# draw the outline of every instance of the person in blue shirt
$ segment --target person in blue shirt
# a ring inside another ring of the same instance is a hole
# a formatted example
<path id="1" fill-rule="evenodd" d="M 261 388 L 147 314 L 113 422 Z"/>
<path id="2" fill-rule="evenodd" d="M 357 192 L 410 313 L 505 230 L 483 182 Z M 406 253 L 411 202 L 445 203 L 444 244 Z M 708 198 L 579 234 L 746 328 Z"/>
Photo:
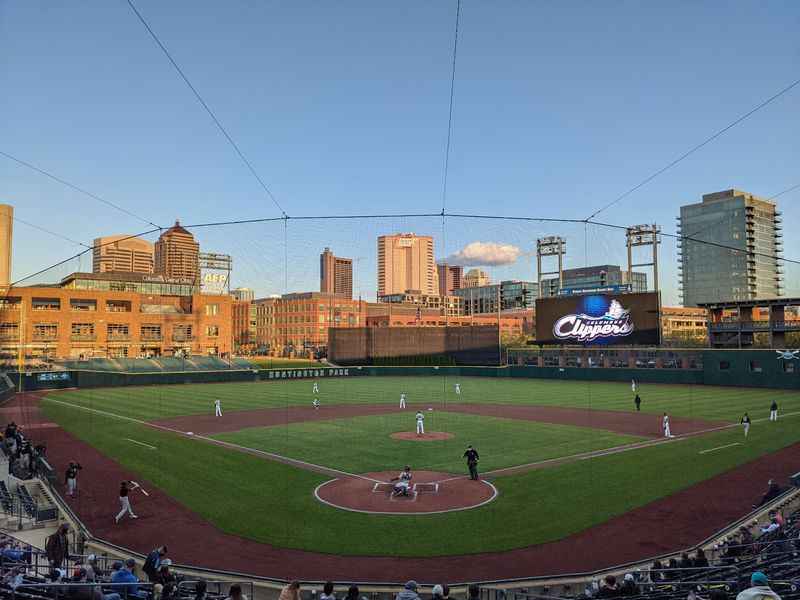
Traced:
<path id="1" fill-rule="evenodd" d="M 126 589 L 128 596 L 134 596 L 138 595 L 138 585 L 133 585 L 139 583 L 139 578 L 134 574 L 135 566 L 135 560 L 130 558 L 125 561 L 125 567 L 116 571 L 112 574 L 111 583 L 127 583 L 132 584 L 125 587 L 115 587 L 113 590 L 123 596 Z"/>

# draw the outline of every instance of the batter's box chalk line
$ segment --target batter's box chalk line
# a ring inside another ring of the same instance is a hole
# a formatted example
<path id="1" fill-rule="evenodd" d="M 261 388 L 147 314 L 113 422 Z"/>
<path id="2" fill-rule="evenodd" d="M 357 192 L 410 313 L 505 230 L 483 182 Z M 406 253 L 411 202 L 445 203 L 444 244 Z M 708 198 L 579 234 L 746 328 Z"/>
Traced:
<path id="1" fill-rule="evenodd" d="M 418 494 L 416 490 L 412 490 L 412 491 L 409 495 L 405 496 L 400 495 L 390 494 L 389 499 L 390 502 L 394 502 L 401 501 L 405 502 L 408 501 L 412 502 L 416 502 L 417 498 L 418 498 Z"/>
<path id="2" fill-rule="evenodd" d="M 431 483 L 415 483 L 412 489 L 416 492 L 418 491 L 431 492 L 438 495 L 439 489 L 439 483 L 433 482 Z"/>

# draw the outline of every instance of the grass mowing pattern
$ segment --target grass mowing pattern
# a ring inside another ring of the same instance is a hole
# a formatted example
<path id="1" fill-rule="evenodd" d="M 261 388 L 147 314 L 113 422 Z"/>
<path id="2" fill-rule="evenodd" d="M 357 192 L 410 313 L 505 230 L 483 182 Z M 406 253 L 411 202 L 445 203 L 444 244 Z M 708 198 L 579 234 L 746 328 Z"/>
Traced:
<path id="1" fill-rule="evenodd" d="M 41 403 L 47 417 L 154 484 L 225 531 L 279 546 L 350 555 L 434 556 L 504 550 L 551 541 L 582 530 L 800 440 L 800 416 L 782 418 L 778 423 L 755 423 L 745 444 L 699 456 L 698 451 L 744 440 L 739 428 L 663 445 L 495 479 L 500 495 L 496 501 L 480 509 L 443 515 L 413 516 L 373 516 L 339 511 L 316 502 L 311 492 L 324 478 L 316 474 L 139 425 L 45 400 Z M 214 384 L 75 391 L 54 395 L 55 399 L 139 418 L 207 412 L 215 397 L 222 397 L 225 410 L 310 403 L 311 381 L 296 381 L 253 384 Z M 619 410 L 631 405 L 629 385 L 583 382 L 462 378 L 462 401 L 483 402 L 557 404 Z M 666 408 L 675 415 L 734 420 L 746 409 L 756 419 L 774 396 L 785 413 L 800 409 L 799 394 L 772 390 L 642 385 L 643 410 L 658 413 Z M 402 388 L 413 403 L 420 397 L 455 399 L 450 378 L 375 378 L 320 381 L 322 402 L 395 402 Z M 328 440 L 331 449 L 352 443 L 345 435 Z M 159 447 L 156 452 L 129 443 L 126 437 Z M 387 468 L 394 468 L 395 457 L 387 457 Z"/>

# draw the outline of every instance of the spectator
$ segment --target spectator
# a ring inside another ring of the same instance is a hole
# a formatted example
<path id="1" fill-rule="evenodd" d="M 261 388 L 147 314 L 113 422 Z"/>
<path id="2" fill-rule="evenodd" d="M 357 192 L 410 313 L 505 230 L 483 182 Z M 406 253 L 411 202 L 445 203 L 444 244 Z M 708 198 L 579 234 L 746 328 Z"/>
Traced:
<path id="1" fill-rule="evenodd" d="M 320 600 L 336 600 L 334 593 L 334 586 L 331 581 L 327 581 L 324 585 L 323 592 L 320 596 Z"/>
<path id="2" fill-rule="evenodd" d="M 450 589 L 448 584 L 442 584 L 442 599 L 445 600 L 450 600 Z"/>
<path id="3" fill-rule="evenodd" d="M 2 580 L 3 585 L 15 590 L 24 583 L 25 567 L 17 567 L 9 570 L 5 575 Z"/>
<path id="4" fill-rule="evenodd" d="M 115 588 L 116 591 L 123 595 L 134 596 L 138 595 L 139 589 L 138 587 L 139 579 L 135 574 L 135 560 L 131 558 L 126 560 L 124 569 L 120 563 L 121 568 L 114 572 L 111 577 L 111 582 L 120 584 L 124 583 L 131 584 L 124 587 Z"/>
<path id="5" fill-rule="evenodd" d="M 104 573 L 99 567 L 97 563 L 97 558 L 95 554 L 91 554 L 87 556 L 86 572 L 87 570 L 87 581 L 92 582 L 99 581 L 104 577 Z"/>
<path id="6" fill-rule="evenodd" d="M 359 589 L 356 585 L 351 585 L 348 590 L 347 594 L 343 600 L 359 600 Z"/>
<path id="7" fill-rule="evenodd" d="M 468 588 L 468 600 L 480 600 L 480 587 L 476 584 L 471 584 Z"/>
<path id="8" fill-rule="evenodd" d="M 665 578 L 663 571 L 664 568 L 662 563 L 658 560 L 655 560 L 650 569 L 650 578 L 653 583 L 657 583 L 663 581 Z"/>
<path id="9" fill-rule="evenodd" d="M 670 558 L 667 564 L 667 569 L 665 575 L 665 580 L 671 580 L 680 579 L 681 573 L 680 575 L 679 565 L 678 561 L 674 558 Z"/>
<path id="10" fill-rule="evenodd" d="M 195 593 L 194 600 L 206 600 L 208 595 L 207 592 L 207 585 L 205 581 L 198 581 L 195 586 Z"/>
<path id="11" fill-rule="evenodd" d="M 736 600 L 781 600 L 780 596 L 771 589 L 766 575 L 760 571 L 755 571 L 751 577 L 751 586 L 738 594 Z"/>
<path id="12" fill-rule="evenodd" d="M 760 529 L 762 534 L 770 534 L 780 529 L 780 525 L 777 521 L 777 518 L 773 515 L 770 520 L 770 523 Z"/>
<path id="13" fill-rule="evenodd" d="M 709 567 L 709 562 L 707 558 L 703 549 L 699 548 L 697 551 L 696 556 L 693 561 L 693 566 L 696 568 L 705 568 Z"/>
<path id="14" fill-rule="evenodd" d="M 780 495 L 782 491 L 781 487 L 775 482 L 771 478 L 768 482 L 768 488 L 766 492 L 759 503 L 753 506 L 753 508 L 769 503 Z"/>
<path id="15" fill-rule="evenodd" d="M 228 596 L 226 600 L 247 600 L 247 596 L 242 593 L 241 585 L 237 584 L 234 584 L 230 587 Z"/>
<path id="16" fill-rule="evenodd" d="M 722 588 L 719 588 L 712 590 L 709 596 L 709 600 L 728 600 L 728 595 Z"/>
<path id="17" fill-rule="evenodd" d="M 279 600 L 300 600 L 300 585 L 298 581 L 292 581 L 283 588 L 279 596 Z"/>
<path id="18" fill-rule="evenodd" d="M 152 583 L 155 583 L 158 577 L 161 562 L 167 554 L 167 546 L 162 546 L 155 549 L 149 553 L 142 568 L 143 572 L 148 576 L 148 580 Z"/>
<path id="19" fill-rule="evenodd" d="M 604 579 L 598 593 L 598 598 L 614 598 L 620 596 L 620 591 L 615 576 L 611 575 L 607 575 Z"/>
<path id="20" fill-rule="evenodd" d="M 113 583 L 114 576 L 122 569 L 124 565 L 121 561 L 114 561 L 111 566 L 111 569 L 110 576 Z"/>
<path id="21" fill-rule="evenodd" d="M 632 573 L 627 573 L 624 577 L 623 583 L 620 589 L 620 594 L 623 596 L 635 596 L 639 594 L 638 588 L 635 582 L 634 577 Z"/>
<path id="22" fill-rule="evenodd" d="M 404 589 L 397 594 L 395 600 L 421 600 L 417 592 L 418 586 L 417 581 L 411 580 L 405 583 Z"/>
<path id="23" fill-rule="evenodd" d="M 438 584 L 433 587 L 432 592 L 432 600 L 443 600 L 443 589 L 442 585 Z"/>
<path id="24" fill-rule="evenodd" d="M 56 568 L 60 568 L 64 561 L 69 558 L 69 542 L 67 536 L 69 529 L 69 524 L 63 523 L 56 532 L 51 535 L 46 539 L 45 550 L 46 556 L 52 567 Z"/>

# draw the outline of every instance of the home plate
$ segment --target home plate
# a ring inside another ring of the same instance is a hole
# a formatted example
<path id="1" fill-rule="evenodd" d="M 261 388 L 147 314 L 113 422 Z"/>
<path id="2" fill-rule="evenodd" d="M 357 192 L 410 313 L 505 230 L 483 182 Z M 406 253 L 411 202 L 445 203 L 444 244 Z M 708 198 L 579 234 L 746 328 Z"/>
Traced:
<path id="1" fill-rule="evenodd" d="M 185 433 L 188 435 L 191 436 L 193 435 L 193 432 L 189 431 Z"/>

